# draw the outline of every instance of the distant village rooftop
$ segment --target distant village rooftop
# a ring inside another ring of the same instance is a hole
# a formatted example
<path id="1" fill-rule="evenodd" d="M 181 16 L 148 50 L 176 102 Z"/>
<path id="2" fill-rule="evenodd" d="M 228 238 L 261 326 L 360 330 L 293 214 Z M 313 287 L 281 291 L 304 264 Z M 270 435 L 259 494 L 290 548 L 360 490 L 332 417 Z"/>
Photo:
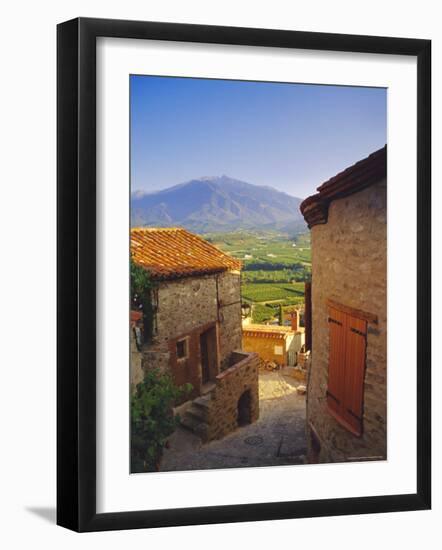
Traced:
<path id="1" fill-rule="evenodd" d="M 182 228 L 132 228 L 131 233 L 131 249 L 132 257 L 135 263 L 147 269 L 154 279 L 175 279 L 189 276 L 209 274 L 226 271 L 237 271 L 241 269 L 243 263 L 224 253 L 214 246 L 200 237 L 189 232 Z"/>
<path id="2" fill-rule="evenodd" d="M 300 205 L 300 209 L 310 229 L 314 225 L 327 223 L 328 217 L 328 209 L 330 202 L 336 199 L 348 196 L 364 189 L 386 177 L 387 161 L 387 145 L 373 153 L 366 158 L 351 166 L 330 179 L 317 188 L 317 193 L 306 198 Z"/>
<path id="3" fill-rule="evenodd" d="M 285 339 L 288 335 L 295 334 L 292 328 L 288 326 L 272 325 L 249 324 L 244 326 L 243 327 L 243 334 L 251 336 L 258 336 L 279 339 Z"/>

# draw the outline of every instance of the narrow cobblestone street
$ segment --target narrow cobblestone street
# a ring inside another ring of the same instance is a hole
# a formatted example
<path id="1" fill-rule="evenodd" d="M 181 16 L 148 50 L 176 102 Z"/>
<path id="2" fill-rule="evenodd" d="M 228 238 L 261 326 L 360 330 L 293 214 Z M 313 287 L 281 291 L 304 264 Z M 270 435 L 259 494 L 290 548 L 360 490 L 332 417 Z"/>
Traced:
<path id="1" fill-rule="evenodd" d="M 160 471 L 200 470 L 205 469 L 304 464 L 306 451 L 305 430 L 305 396 L 296 392 L 297 383 L 284 369 L 273 373 L 263 373 L 259 375 L 260 416 L 257 422 L 238 429 L 221 440 L 211 442 L 203 445 L 197 436 L 180 426 L 169 440 L 169 448 L 164 451 Z"/>

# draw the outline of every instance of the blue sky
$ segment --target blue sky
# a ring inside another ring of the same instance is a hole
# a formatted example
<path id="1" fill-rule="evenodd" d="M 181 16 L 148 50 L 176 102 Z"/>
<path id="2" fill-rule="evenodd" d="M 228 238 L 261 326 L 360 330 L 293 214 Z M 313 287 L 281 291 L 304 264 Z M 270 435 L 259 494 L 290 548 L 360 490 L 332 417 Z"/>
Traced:
<path id="1" fill-rule="evenodd" d="M 294 196 L 303 197 L 313 193 L 320 184 L 343 169 L 386 144 L 386 89 L 199 79 L 131 75 L 131 190 L 155 191 L 202 176 L 225 175 L 259 185 L 269 185 Z"/>

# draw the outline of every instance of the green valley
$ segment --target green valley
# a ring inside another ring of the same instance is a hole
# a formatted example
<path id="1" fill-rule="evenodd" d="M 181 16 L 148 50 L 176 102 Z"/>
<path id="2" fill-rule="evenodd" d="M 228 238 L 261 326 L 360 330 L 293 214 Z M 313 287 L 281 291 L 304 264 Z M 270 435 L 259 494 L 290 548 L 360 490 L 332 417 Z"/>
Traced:
<path id="1" fill-rule="evenodd" d="M 241 260 L 244 266 L 242 273 L 242 299 L 252 305 L 252 318 L 254 323 L 262 323 L 271 321 L 278 317 L 281 308 L 288 309 L 294 305 L 304 304 L 304 282 L 311 279 L 311 260 L 310 233 L 306 232 L 292 235 L 272 230 L 266 231 L 238 231 L 227 233 L 211 233 L 204 235 L 204 238 L 224 251 Z"/>

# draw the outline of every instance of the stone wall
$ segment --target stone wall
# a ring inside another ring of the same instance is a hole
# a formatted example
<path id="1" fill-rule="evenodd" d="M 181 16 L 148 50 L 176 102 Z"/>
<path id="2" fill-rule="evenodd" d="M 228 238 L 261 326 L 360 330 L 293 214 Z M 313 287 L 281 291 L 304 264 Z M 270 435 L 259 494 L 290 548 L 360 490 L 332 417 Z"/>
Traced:
<path id="1" fill-rule="evenodd" d="M 216 277 L 218 289 L 217 293 L 219 304 L 219 335 L 220 357 L 220 369 L 223 370 L 229 366 L 230 356 L 233 350 L 242 349 L 242 328 L 241 305 L 241 280 L 239 272 L 225 272 L 220 274 Z"/>
<path id="2" fill-rule="evenodd" d="M 387 335 L 386 300 L 387 268 L 386 180 L 345 198 L 333 201 L 329 208 L 328 222 L 323 225 L 315 225 L 312 229 L 312 314 L 313 335 L 311 367 L 309 373 L 307 403 L 307 416 L 309 436 L 309 456 L 312 461 L 327 462 L 346 461 L 361 458 L 386 458 L 386 357 Z M 327 389 L 329 336 L 327 299 L 332 299 L 350 307 L 378 315 L 378 324 L 368 323 L 362 436 L 356 437 L 342 427 L 327 411 L 326 394 Z M 313 442 L 319 440 L 320 450 Z"/>
<path id="3" fill-rule="evenodd" d="M 217 373 L 228 367 L 229 358 L 233 350 L 241 348 L 241 319 L 240 276 L 239 272 L 222 272 L 224 273 L 159 282 L 157 290 L 157 309 L 155 317 L 156 327 L 152 342 L 143 348 L 143 369 L 156 367 L 165 372 L 171 372 L 177 384 L 189 382 L 194 386 L 194 396 L 199 395 L 201 388 L 201 359 L 199 345 L 200 334 L 214 326 L 216 330 L 217 364 Z M 188 338 L 189 356 L 186 360 L 178 362 L 175 353 L 177 340 Z"/>
<path id="4" fill-rule="evenodd" d="M 291 342 L 294 338 L 287 336 L 281 338 L 271 337 L 265 334 L 249 334 L 246 329 L 243 335 L 243 347 L 244 351 L 258 353 L 260 357 L 263 361 L 268 361 L 273 362 L 281 366 L 288 364 L 287 352 L 288 346 L 287 338 Z M 283 352 L 280 354 L 275 354 L 275 347 L 280 349 L 276 350 Z"/>
<path id="5" fill-rule="evenodd" d="M 208 441 L 221 438 L 238 428 L 238 401 L 245 392 L 250 391 L 250 423 L 255 422 L 259 417 L 259 379 L 258 375 L 260 359 L 256 353 L 233 352 L 231 359 L 233 365 L 218 375 L 216 379 L 216 387 L 212 393 L 209 403 L 207 422 L 208 426 L 207 437 Z"/>

